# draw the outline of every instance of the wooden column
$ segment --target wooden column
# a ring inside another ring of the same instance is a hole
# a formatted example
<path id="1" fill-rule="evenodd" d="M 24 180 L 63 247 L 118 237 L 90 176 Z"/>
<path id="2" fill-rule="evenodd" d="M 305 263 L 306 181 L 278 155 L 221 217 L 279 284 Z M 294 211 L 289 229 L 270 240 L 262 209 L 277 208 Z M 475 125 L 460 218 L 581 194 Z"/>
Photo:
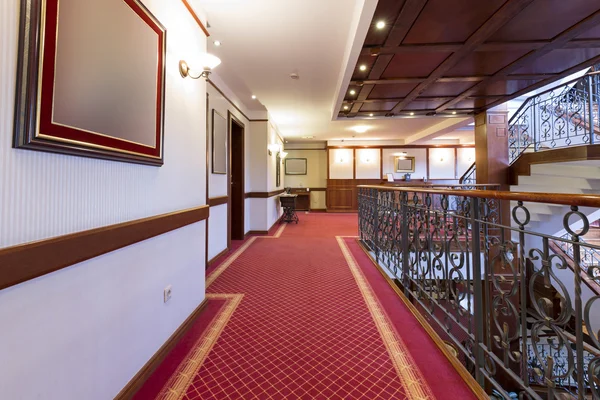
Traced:
<path id="1" fill-rule="evenodd" d="M 475 115 L 475 140 L 476 162 L 476 180 L 478 184 L 497 183 L 502 185 L 501 190 L 508 190 L 508 112 L 504 110 L 493 111 L 489 110 Z"/>

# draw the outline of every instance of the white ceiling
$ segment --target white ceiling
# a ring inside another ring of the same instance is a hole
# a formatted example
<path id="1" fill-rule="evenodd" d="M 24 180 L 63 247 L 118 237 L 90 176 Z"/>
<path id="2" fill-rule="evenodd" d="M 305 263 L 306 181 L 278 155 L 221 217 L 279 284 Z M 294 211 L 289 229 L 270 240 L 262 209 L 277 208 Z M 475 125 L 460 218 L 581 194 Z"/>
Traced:
<path id="1" fill-rule="evenodd" d="M 341 91 L 347 90 L 348 72 L 353 70 L 356 62 L 356 49 L 360 49 L 375 8 L 376 0 L 203 0 L 198 4 L 206 10 L 210 33 L 208 51 L 221 58 L 222 64 L 214 71 L 244 103 L 249 110 L 264 110 L 263 104 L 285 138 L 293 140 L 306 136 L 314 136 L 314 140 L 349 139 L 353 136 L 382 140 L 401 139 L 414 135 L 442 122 L 442 118 L 433 117 L 404 119 L 376 118 L 335 121 Z M 364 133 L 355 133 L 351 128 L 361 124 L 370 128 Z M 298 73 L 300 80 L 291 80 L 290 73 Z M 214 45 L 214 39 L 223 42 L 219 48 Z M 256 101 L 250 98 L 256 94 Z"/>

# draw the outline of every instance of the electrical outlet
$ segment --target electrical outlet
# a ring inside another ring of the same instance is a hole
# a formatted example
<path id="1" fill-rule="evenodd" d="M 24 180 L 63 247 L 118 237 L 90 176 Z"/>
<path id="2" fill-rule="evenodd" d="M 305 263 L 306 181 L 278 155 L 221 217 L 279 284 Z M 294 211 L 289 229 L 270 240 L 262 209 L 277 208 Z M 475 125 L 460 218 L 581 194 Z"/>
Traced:
<path id="1" fill-rule="evenodd" d="M 173 286 L 169 285 L 164 289 L 164 303 L 166 303 L 171 299 L 172 295 L 172 287 Z"/>

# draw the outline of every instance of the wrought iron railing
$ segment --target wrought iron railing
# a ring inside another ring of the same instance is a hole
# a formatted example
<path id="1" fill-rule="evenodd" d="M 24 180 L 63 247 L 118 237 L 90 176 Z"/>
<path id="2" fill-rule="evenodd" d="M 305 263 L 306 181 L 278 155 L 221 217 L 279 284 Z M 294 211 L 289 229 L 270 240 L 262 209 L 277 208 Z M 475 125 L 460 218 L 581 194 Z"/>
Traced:
<path id="1" fill-rule="evenodd" d="M 460 185 L 461 184 L 476 184 L 476 163 L 474 162 L 467 170 L 459 180 Z"/>
<path id="2" fill-rule="evenodd" d="M 582 266 L 600 266 L 600 251 L 593 248 L 586 247 L 582 247 L 580 250 L 580 260 Z M 573 258 L 574 252 L 572 244 L 567 241 L 564 241 L 559 243 L 560 248 L 570 257 Z M 568 239 L 570 234 L 566 233 L 561 236 L 562 239 Z M 580 238 L 580 243 L 587 243 L 584 238 Z M 600 277 L 600 270 L 596 270 L 596 272 Z"/>
<path id="3" fill-rule="evenodd" d="M 588 269 L 582 265 L 580 254 L 583 247 L 600 249 L 580 240 L 590 227 L 587 218 L 578 207 L 600 207 L 600 196 L 505 192 L 496 191 L 374 186 L 359 186 L 359 229 L 361 242 L 376 262 L 392 276 L 405 295 L 428 319 L 442 339 L 451 341 L 459 353 L 458 357 L 486 391 L 495 390 L 507 399 L 512 390 L 524 399 L 555 399 L 562 390 L 558 385 L 568 377 L 572 377 L 572 386 L 568 389 L 580 399 L 590 396 L 600 400 L 600 357 L 586 358 L 586 352 L 600 352 L 598 333 L 600 321 L 600 296 L 587 297 L 582 294 L 582 270 L 595 280 L 594 267 Z M 552 203 L 572 206 L 564 215 L 565 227 L 570 236 L 562 238 L 531 230 L 528 202 Z M 565 278 L 567 259 L 550 251 L 550 241 L 569 243 L 574 249 L 572 262 L 575 271 Z M 551 343 L 553 351 L 547 354 L 532 350 Z M 583 229 L 574 230 L 570 227 L 577 219 L 583 223 Z M 561 354 L 560 371 L 554 367 L 559 361 L 553 353 Z M 452 197 L 460 207 L 453 207 Z M 536 377 L 536 385 L 532 385 L 532 376 Z M 510 201 L 517 201 L 511 209 Z"/>
<path id="4" fill-rule="evenodd" d="M 598 112 L 600 101 L 600 76 L 598 72 L 594 72 L 560 85 L 529 98 L 525 101 L 509 122 L 509 163 L 513 162 L 524 152 L 597 143 L 600 138 L 600 127 L 598 117 Z"/>

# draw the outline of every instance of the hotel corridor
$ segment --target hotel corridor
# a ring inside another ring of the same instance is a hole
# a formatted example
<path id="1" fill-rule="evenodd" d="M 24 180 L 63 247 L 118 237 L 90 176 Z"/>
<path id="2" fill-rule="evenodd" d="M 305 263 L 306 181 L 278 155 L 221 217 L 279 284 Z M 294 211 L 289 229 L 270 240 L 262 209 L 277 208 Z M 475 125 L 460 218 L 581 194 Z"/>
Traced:
<path id="1" fill-rule="evenodd" d="M 476 397 L 401 300 L 356 243 L 357 216 L 340 214 L 300 214 L 300 224 L 276 225 L 270 235 L 250 237 L 207 272 L 207 306 L 191 329 L 138 392 L 134 399 L 280 399 L 285 398 L 320 399 L 387 399 L 472 398 Z"/>

